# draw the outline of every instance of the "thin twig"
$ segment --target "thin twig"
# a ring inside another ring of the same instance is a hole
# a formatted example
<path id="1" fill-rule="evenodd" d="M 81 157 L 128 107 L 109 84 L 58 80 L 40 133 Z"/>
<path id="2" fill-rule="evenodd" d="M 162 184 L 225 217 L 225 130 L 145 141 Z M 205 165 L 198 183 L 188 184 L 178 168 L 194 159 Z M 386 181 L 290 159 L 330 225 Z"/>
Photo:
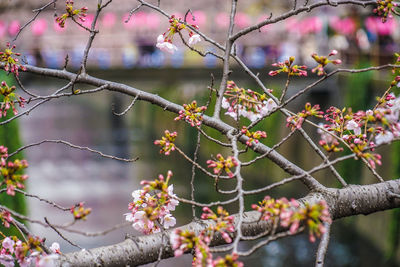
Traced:
<path id="1" fill-rule="evenodd" d="M 83 248 L 77 244 L 73 242 L 67 238 L 59 231 L 58 231 L 56 227 L 49 223 L 48 219 L 45 216 L 44 219 L 48 226 L 54 230 L 59 236 L 73 246 L 78 248 L 81 249 L 85 249 Z"/>
<path id="2" fill-rule="evenodd" d="M 112 110 L 112 111 L 114 115 L 118 116 L 122 116 L 126 114 L 134 105 L 137 99 L 139 98 L 140 94 L 139 94 L 136 96 L 135 97 L 131 103 L 125 110 L 120 113 L 116 113 L 114 109 L 114 104 Z"/>
<path id="3" fill-rule="evenodd" d="M 38 17 L 41 12 L 51 5 L 54 4 L 58 0 L 53 0 L 40 8 L 32 10 L 34 12 L 36 12 L 36 14 L 27 22 L 19 29 L 16 35 L 12 41 L 13 42 L 15 42 L 19 36 L 22 31 Z"/>
<path id="4" fill-rule="evenodd" d="M 50 201 L 46 199 L 44 199 L 36 195 L 28 193 L 17 188 L 15 188 L 14 191 L 18 193 L 23 194 L 24 196 L 38 199 L 38 200 L 46 203 L 60 210 L 65 211 L 69 211 L 70 209 L 71 208 L 63 207 L 59 205 L 54 202 Z M 0 190 L 0 194 L 5 192 L 8 190 L 5 188 Z"/>
<path id="5" fill-rule="evenodd" d="M 191 187 L 191 201 L 195 201 L 195 187 L 194 183 L 196 174 L 196 167 L 193 163 L 192 166 L 192 174 L 190 183 Z M 201 135 L 199 131 L 197 134 L 197 140 L 195 149 L 193 157 L 193 162 L 196 162 L 197 160 L 199 149 L 200 147 Z M 196 218 L 196 211 L 195 206 L 196 205 L 192 204 L 192 212 L 193 218 Z M 200 129 L 201 125 L 199 128 Z"/>
<path id="6" fill-rule="evenodd" d="M 46 140 L 48 139 L 37 142 L 29 144 L 22 147 L 18 149 L 14 152 L 8 155 L 11 157 L 20 152 L 26 149 L 31 147 L 40 145 L 44 143 L 57 143 L 64 144 L 72 148 L 76 148 L 76 149 L 88 151 L 99 155 L 105 158 L 107 158 L 125 162 L 133 162 L 138 160 L 138 157 L 133 159 L 127 159 L 114 156 L 105 154 L 102 152 L 86 147 L 75 145 L 69 142 L 62 140 Z"/>

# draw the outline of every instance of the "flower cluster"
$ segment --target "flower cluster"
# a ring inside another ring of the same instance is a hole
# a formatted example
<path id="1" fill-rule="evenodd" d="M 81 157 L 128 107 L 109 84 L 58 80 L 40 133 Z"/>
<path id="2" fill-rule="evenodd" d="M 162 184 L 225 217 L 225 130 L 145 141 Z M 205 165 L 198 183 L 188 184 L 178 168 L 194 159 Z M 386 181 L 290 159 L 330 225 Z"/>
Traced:
<path id="1" fill-rule="evenodd" d="M 319 130 L 321 137 L 320 144 L 327 152 L 338 152 L 344 150 L 338 146 L 337 138 L 341 138 L 356 155 L 360 158 L 365 158 L 369 163 L 372 168 L 375 168 L 376 164 L 381 165 L 381 155 L 366 151 L 369 149 L 373 152 L 375 144 L 371 139 L 367 137 L 367 133 L 378 133 L 381 127 L 367 127 L 369 122 L 378 123 L 377 118 L 381 117 L 380 112 L 370 110 L 353 113 L 350 109 L 339 109 L 335 107 L 330 107 L 324 116 L 328 123 L 322 126 L 332 135 L 328 138 L 329 133 Z M 362 129 L 363 126 L 364 132 Z"/>
<path id="2" fill-rule="evenodd" d="M 305 109 L 295 115 L 291 116 L 287 118 L 287 127 L 291 127 L 292 131 L 293 130 L 301 128 L 301 127 L 303 123 L 306 118 L 311 116 L 312 117 L 322 118 L 323 116 L 323 111 L 320 111 L 320 107 L 318 104 L 313 106 L 312 107 L 310 103 L 306 103 L 305 105 Z"/>
<path id="3" fill-rule="evenodd" d="M 80 202 L 79 204 L 74 206 L 70 208 L 70 212 L 73 214 L 75 220 L 86 220 L 88 215 L 92 212 L 91 208 L 85 208 L 84 206 L 84 202 Z"/>
<path id="4" fill-rule="evenodd" d="M 326 73 L 324 69 L 324 67 L 330 63 L 337 65 L 342 63 L 343 62 L 339 59 L 333 60 L 328 59 L 328 58 L 337 54 L 338 53 L 337 50 L 332 50 L 328 56 L 319 56 L 315 53 L 314 53 L 311 55 L 314 60 L 318 63 L 318 66 L 312 69 L 312 72 L 315 73 L 316 71 L 318 76 L 325 75 L 326 75 Z"/>
<path id="5" fill-rule="evenodd" d="M 315 204 L 311 205 L 309 203 L 305 203 L 304 207 L 300 207 L 299 203 L 295 199 L 287 200 L 286 198 L 276 199 L 266 196 L 262 202 L 259 202 L 259 205 L 253 204 L 251 208 L 261 213 L 261 220 L 279 220 L 280 225 L 283 227 L 289 227 L 290 234 L 295 234 L 297 231 L 301 223 L 305 223 L 309 229 L 309 238 L 311 242 L 315 242 L 315 234 L 318 237 L 326 231 L 323 222 L 331 222 L 328 207 L 325 201 L 321 201 Z"/>
<path id="6" fill-rule="evenodd" d="M 2 145 L 0 147 L 0 167 L 4 167 L 6 164 L 6 159 L 8 156 L 8 148 Z"/>
<path id="7" fill-rule="evenodd" d="M 374 151 L 375 146 L 390 142 L 395 138 L 400 136 L 400 97 L 397 97 L 388 91 L 381 97 L 377 98 L 378 103 L 374 109 L 365 111 L 361 110 L 353 113 L 351 109 L 341 109 L 334 107 L 330 107 L 324 115 L 325 119 L 328 123 L 323 125 L 326 131 L 331 132 L 330 136 L 325 131 L 319 130 L 321 137 L 320 145 L 324 147 L 327 151 L 337 152 L 342 150 L 338 145 L 337 139 L 343 140 L 356 155 L 361 158 L 365 158 L 373 169 L 376 164 L 381 165 L 381 155 L 369 152 L 366 150 Z"/>
<path id="8" fill-rule="evenodd" d="M 2 210 L 0 213 L 0 220 L 1 220 L 3 225 L 5 226 L 3 227 L 9 228 L 10 224 L 11 222 L 12 224 L 13 218 L 11 217 L 11 213 L 6 210 Z"/>
<path id="9" fill-rule="evenodd" d="M 234 177 L 234 173 L 229 169 L 231 168 L 238 165 L 238 164 L 234 157 L 229 156 L 225 159 L 221 154 L 217 154 L 216 158 L 218 159 L 216 160 L 207 160 L 208 168 L 213 168 L 214 174 L 220 175 L 223 169 L 224 170 L 230 178 L 232 178 Z"/>
<path id="10" fill-rule="evenodd" d="M 388 18 L 392 18 L 393 17 L 391 13 L 394 12 L 395 12 L 395 7 L 397 7 L 399 5 L 392 0 L 377 0 L 377 7 L 372 11 L 375 13 L 379 16 L 380 16 L 383 23 L 385 23 L 386 22 Z"/>
<path id="11" fill-rule="evenodd" d="M 181 18 L 177 18 L 173 14 L 169 20 L 170 26 L 167 30 L 167 31 L 162 34 L 158 36 L 157 41 L 156 47 L 165 52 L 172 54 L 179 49 L 172 43 L 173 38 L 176 33 L 181 33 L 181 31 L 185 29 L 188 31 L 189 37 L 188 42 L 187 42 L 189 46 L 192 46 L 201 41 L 201 37 L 188 28 L 188 26 L 181 22 L 182 20 Z M 197 30 L 198 26 L 196 25 L 189 25 Z"/>
<path id="12" fill-rule="evenodd" d="M 72 0 L 66 0 L 66 13 L 65 13 L 60 16 L 56 18 L 56 21 L 61 28 L 64 28 L 66 20 L 69 18 L 73 18 L 74 16 L 78 16 L 78 18 L 81 22 L 85 22 L 87 14 L 86 13 L 88 9 L 87 7 L 83 7 L 79 9 L 74 9 L 73 4 L 74 6 L 74 1 Z"/>
<path id="13" fill-rule="evenodd" d="M 309 232 L 309 238 L 310 242 L 315 242 L 316 239 L 315 236 L 319 238 L 322 234 L 326 232 L 326 227 L 325 229 L 324 223 L 331 223 L 332 221 L 330 217 L 329 210 L 327 204 L 323 199 L 317 203 L 312 205 L 306 202 L 304 207 L 298 209 L 293 215 L 291 219 L 292 224 L 291 228 L 295 228 L 299 226 L 301 222 L 305 222 L 308 228 Z"/>
<path id="14" fill-rule="evenodd" d="M 19 113 L 18 112 L 15 107 L 15 102 L 18 102 L 19 106 L 23 108 L 26 101 L 24 98 L 18 95 L 14 92 L 16 88 L 15 86 L 8 86 L 6 82 L 2 81 L 0 85 L 0 95 L 3 96 L 3 100 L 0 104 L 0 118 L 7 115 L 7 112 L 11 106 L 12 109 L 15 116 Z"/>
<path id="15" fill-rule="evenodd" d="M 24 189 L 24 182 L 28 177 L 27 175 L 19 174 L 22 170 L 28 167 L 28 164 L 26 160 L 21 160 L 17 159 L 12 162 L 6 162 L 5 158 L 7 155 L 7 150 L 4 146 L 0 146 L 0 153 L 1 157 L 0 164 L 0 176 L 2 179 L 0 185 L 6 185 L 7 189 L 7 195 L 15 195 L 15 188 Z"/>
<path id="16" fill-rule="evenodd" d="M 201 125 L 203 118 L 203 114 L 206 109 L 206 106 L 197 107 L 197 103 L 195 99 L 191 104 L 183 104 L 184 109 L 179 111 L 179 116 L 174 119 L 176 120 L 180 120 L 185 119 L 185 121 L 189 123 L 192 127 L 199 126 Z"/>
<path id="17" fill-rule="evenodd" d="M 133 201 L 128 205 L 131 212 L 126 214 L 126 220 L 132 222 L 132 226 L 137 230 L 147 234 L 155 233 L 160 231 L 161 224 L 165 229 L 172 227 L 176 224 L 176 220 L 171 213 L 180 202 L 176 200 L 176 196 L 173 192 L 173 185 L 168 185 L 170 179 L 172 175 L 172 171 L 168 171 L 166 180 L 163 175 L 159 175 L 158 179 L 151 181 L 142 181 L 141 184 L 145 186 L 140 190 L 137 190 L 132 193 Z"/>
<path id="18" fill-rule="evenodd" d="M 21 241 L 15 235 L 10 237 L 6 237 L 2 240 L 1 244 L 0 257 L 0 263 L 7 267 L 11 267 L 15 266 L 15 262 L 17 262 L 18 266 L 25 267 L 31 266 L 42 267 L 55 266 L 55 260 L 57 260 L 59 256 L 56 254 L 61 254 L 59 249 L 60 247 L 58 243 L 53 243 L 50 249 L 52 253 L 48 255 L 41 248 L 43 241 L 37 237 L 29 236 L 25 242 Z"/>
<path id="19" fill-rule="evenodd" d="M 340 145 L 339 141 L 334 137 L 334 134 L 331 134 L 321 129 L 323 126 L 322 122 L 318 125 L 320 126 L 317 131 L 320 136 L 321 140 L 320 138 L 319 144 L 328 152 L 339 152 L 343 151 L 343 148 L 338 146 Z"/>
<path id="20" fill-rule="evenodd" d="M 203 214 L 201 215 L 201 219 L 206 220 L 212 220 L 216 223 L 213 225 L 211 230 L 215 232 L 219 232 L 227 244 L 232 242 L 231 236 L 230 238 L 229 233 L 231 233 L 235 232 L 234 225 L 234 221 L 233 216 L 229 215 L 229 214 L 223 207 L 219 206 L 218 206 L 217 210 L 217 214 L 213 212 L 210 208 L 206 207 L 203 208 Z"/>
<path id="21" fill-rule="evenodd" d="M 18 58 L 15 57 L 20 56 L 22 54 L 13 52 L 13 50 L 16 46 L 15 45 L 11 46 L 11 44 L 7 42 L 5 52 L 0 52 L 0 62 L 4 62 L 5 64 L 4 69 L 6 72 L 10 72 L 15 74 L 17 77 L 19 74 L 19 69 L 20 69 L 24 71 L 27 69 L 25 67 L 21 65 Z"/>
<path id="22" fill-rule="evenodd" d="M 171 233 L 170 237 L 170 241 L 173 251 L 174 249 L 174 254 L 176 257 L 180 256 L 186 251 L 193 249 L 198 241 L 199 237 L 193 232 L 186 230 L 176 229 Z"/>
<path id="23" fill-rule="evenodd" d="M 171 151 L 173 151 L 175 150 L 175 146 L 174 142 L 177 136 L 177 132 L 172 132 L 172 133 L 167 130 L 165 130 L 165 136 L 163 136 L 161 140 L 155 140 L 154 143 L 155 145 L 159 145 L 161 148 L 160 153 L 162 153 L 166 155 L 169 155 Z"/>
<path id="24" fill-rule="evenodd" d="M 197 267 L 208 266 L 231 266 L 242 267 L 244 263 L 238 262 L 238 254 L 229 254 L 224 257 L 226 258 L 218 258 L 214 260 L 209 248 L 213 236 L 216 232 L 220 233 L 227 243 L 231 243 L 232 240 L 228 233 L 234 233 L 233 216 L 230 216 L 228 212 L 221 207 L 217 207 L 217 214 L 216 214 L 208 208 L 203 209 L 204 212 L 201 217 L 203 219 L 209 219 L 215 222 L 197 235 L 194 232 L 186 230 L 176 229 L 170 234 L 170 242 L 175 255 L 176 256 L 182 255 L 185 251 L 194 250 L 194 256 L 192 265 Z"/>
<path id="25" fill-rule="evenodd" d="M 228 115 L 237 120 L 239 116 L 242 116 L 254 121 L 263 117 L 270 113 L 277 105 L 270 97 L 268 100 L 265 94 L 260 94 L 252 90 L 248 89 L 240 88 L 232 81 L 227 81 L 227 89 L 224 94 L 222 101 L 222 108 L 227 109 L 226 115 Z"/>
<path id="26" fill-rule="evenodd" d="M 303 65 L 304 66 L 293 65 L 294 61 L 295 61 L 295 57 L 292 56 L 288 58 L 290 59 L 283 62 L 279 62 L 271 64 L 273 65 L 271 66 L 280 68 L 278 70 L 270 71 L 269 74 L 270 76 L 274 76 L 282 72 L 284 73 L 288 73 L 288 76 L 307 76 L 307 66 Z"/>
<path id="27" fill-rule="evenodd" d="M 243 267 L 244 265 L 242 262 L 238 261 L 239 256 L 235 253 L 231 254 L 227 254 L 224 259 L 220 257 L 213 261 L 213 266 L 216 267 L 227 267 L 225 266 L 234 267 Z"/>
<path id="28" fill-rule="evenodd" d="M 247 147 L 248 146 L 252 146 L 252 143 L 258 144 L 260 138 L 266 138 L 267 136 L 266 132 L 264 131 L 259 131 L 253 132 L 249 131 L 247 127 L 245 126 L 243 126 L 241 132 L 249 138 L 246 142 Z"/>
<path id="29" fill-rule="evenodd" d="M 264 221 L 279 219 L 281 220 L 281 224 L 286 227 L 290 224 L 290 220 L 294 213 L 293 208 L 297 208 L 300 206 L 296 200 L 292 199 L 289 201 L 285 198 L 278 199 L 276 200 L 268 196 L 266 196 L 263 201 L 259 202 L 259 205 L 253 204 L 252 207 L 255 210 L 261 213 L 261 220 L 266 220 Z"/>

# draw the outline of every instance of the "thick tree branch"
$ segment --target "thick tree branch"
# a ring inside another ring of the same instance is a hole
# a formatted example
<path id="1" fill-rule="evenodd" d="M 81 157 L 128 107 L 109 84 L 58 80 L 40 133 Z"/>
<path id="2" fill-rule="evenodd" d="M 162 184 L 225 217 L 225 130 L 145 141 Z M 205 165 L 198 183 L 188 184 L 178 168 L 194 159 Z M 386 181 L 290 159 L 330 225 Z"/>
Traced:
<path id="1" fill-rule="evenodd" d="M 400 179 L 380 183 L 361 186 L 354 185 L 341 189 L 326 189 L 322 192 L 312 193 L 298 201 L 302 203 L 316 203 L 322 199 L 326 200 L 329 207 L 331 215 L 334 220 L 339 218 L 363 214 L 365 215 L 384 210 L 400 207 L 400 200 L 392 197 L 391 193 L 394 194 L 400 194 Z M 160 233 L 152 235 L 128 238 L 119 244 L 71 253 L 62 256 L 58 262 L 59 266 L 123 266 L 127 265 L 134 266 L 149 263 L 157 260 L 162 242 L 162 236 Z M 250 211 L 243 214 L 244 221 L 241 228 L 243 236 L 254 236 L 258 234 L 263 233 L 273 227 L 272 223 L 263 222 L 259 222 L 259 213 L 255 211 Z M 197 221 L 181 227 L 181 229 L 186 229 L 199 233 L 207 227 L 210 223 L 209 221 Z M 162 258 L 168 258 L 173 256 L 173 252 L 168 245 L 164 250 Z M 216 246 L 225 244 L 222 238 L 217 236 L 212 242 L 211 246 Z M 288 229 L 282 228 L 278 228 L 277 233 L 285 231 Z M 235 222 L 238 222 L 239 215 L 235 214 Z M 171 230 L 165 232 L 166 237 L 170 235 Z"/>

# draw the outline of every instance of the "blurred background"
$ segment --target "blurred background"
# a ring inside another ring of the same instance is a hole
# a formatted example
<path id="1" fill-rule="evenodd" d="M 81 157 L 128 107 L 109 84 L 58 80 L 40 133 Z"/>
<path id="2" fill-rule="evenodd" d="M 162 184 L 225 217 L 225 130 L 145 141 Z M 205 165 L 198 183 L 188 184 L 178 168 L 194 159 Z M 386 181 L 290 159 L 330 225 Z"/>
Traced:
<path id="1" fill-rule="evenodd" d="M 47 139 L 59 139 L 121 157 L 140 157 L 135 163 L 121 163 L 57 144 L 47 144 L 27 149 L 21 156 L 29 161 L 27 190 L 68 207 L 82 201 L 93 210 L 86 222 L 78 222 L 75 229 L 93 232 L 102 231 L 124 221 L 123 213 L 127 213 L 132 191 L 138 188 L 141 180 L 150 180 L 170 170 L 174 171 L 173 182 L 177 195 L 190 198 L 191 165 L 175 153 L 166 158 L 152 142 L 161 137 L 165 129 L 178 131 L 177 145 L 189 155 L 193 155 L 198 132 L 184 123 L 173 121 L 175 115 L 147 103 L 138 102 L 128 114 L 122 117 L 113 115 L 112 111 L 121 112 L 130 104 L 132 97 L 102 91 L 98 94 L 52 100 L 16 121 L 0 128 L 0 140 L 12 152 L 22 145 Z M 99 33 L 94 42 L 88 61 L 89 75 L 126 84 L 161 96 L 180 104 L 187 103 L 195 99 L 202 105 L 206 103 L 212 73 L 218 86 L 221 62 L 211 55 L 204 58 L 184 48 L 178 36 L 173 39 L 179 50 L 173 56 L 163 53 L 155 47 L 157 36 L 168 29 L 168 20 L 148 8 L 140 8 L 126 24 L 129 11 L 137 6 L 136 1 L 120 0 L 111 3 L 99 18 Z M 295 55 L 297 64 L 307 64 L 311 70 L 315 65 L 310 56 L 313 52 L 323 55 L 336 48 L 345 67 L 356 68 L 393 62 L 393 53 L 400 50 L 399 19 L 390 19 L 384 25 L 371 8 L 355 8 L 347 6 L 339 8 L 322 8 L 261 29 L 237 40 L 237 53 L 277 96 L 287 80 L 279 76 L 272 78 L 267 75 L 271 64 Z M 343 219 L 334 223 L 326 266 L 397 266 L 400 252 L 398 248 L 400 211 L 394 210 L 369 215 Z M 22 32 L 15 43 L 24 60 L 31 65 L 62 69 L 67 54 L 69 58 L 68 70 L 77 71 L 89 33 L 68 21 L 64 29 L 55 24 L 55 16 L 64 13 L 60 0 L 55 10 L 53 6 L 39 15 L 37 19 Z M 351 75 L 340 74 L 329 79 L 292 103 L 288 108 L 297 113 L 307 100 L 313 104 L 319 103 L 324 110 L 333 104 L 339 107 L 352 106 L 353 110 L 366 109 L 374 105 L 375 98 L 384 92 L 391 78 L 389 70 Z M 201 31 L 223 45 L 229 21 L 229 1 L 210 0 L 196 1 L 161 0 L 161 8 L 181 18 L 190 7 L 194 16 L 188 15 L 187 21 L 198 25 Z M 311 266 L 314 261 L 317 244 L 310 244 L 305 234 L 272 243 L 245 260 L 246 265 L 265 266 Z M 0 48 L 13 39 L 23 25 L 33 17 L 32 10 L 45 5 L 47 1 L 16 1 L 0 0 Z M 270 13 L 275 17 L 293 7 L 293 3 L 288 1 L 247 0 L 239 1 L 235 32 L 269 17 Z M 288 176 L 267 159 L 243 170 L 247 189 L 258 188 Z M 300 136 L 296 134 L 278 150 L 295 163 L 307 170 L 320 163 L 320 159 Z M 18 210 L 36 219 L 48 218 L 52 224 L 69 222 L 73 216 L 58 211 L 35 200 L 24 201 L 21 197 L 17 202 L 0 196 Z M 122 241 L 126 233 L 139 235 L 129 226 L 103 236 L 91 237 L 69 234 L 70 239 L 84 248 L 90 248 Z M 358 161 L 349 161 L 338 165 L 338 170 L 349 184 L 364 184 L 376 182 L 367 169 Z M 65 81 L 22 73 L 20 77 L 27 88 L 36 94 L 47 95 L 65 85 Z M 378 151 L 383 155 L 383 166 L 377 170 L 386 179 L 398 178 L 400 174 L 400 146 L 396 144 Z M 269 134 L 264 143 L 271 146 L 289 133 L 282 114 L 275 114 L 257 126 Z M 227 198 L 212 191 L 214 181 L 197 171 L 196 180 L 196 199 L 202 203 Z M 307 192 L 300 183 L 293 183 L 267 193 L 275 197 L 303 197 Z M 213 154 L 230 152 L 202 138 L 199 161 L 203 165 Z M 238 86 L 258 90 L 253 81 L 233 62 L 231 76 Z M 33 233 L 47 238 L 48 244 L 61 239 L 53 230 L 29 223 Z M 310 73 L 308 77 L 292 80 L 288 95 L 293 94 L 318 78 Z M 190 206 L 180 205 L 175 213 L 181 226 L 191 220 Z M 91 24 L 97 0 L 75 1 L 76 8 L 84 6 L 89 7 L 86 27 Z M 162 261 L 162 266 L 186 266 L 190 264 L 190 255 L 181 258 Z M 329 172 L 321 171 L 315 175 L 326 186 L 339 186 Z M 220 52 L 204 41 L 195 46 L 200 50 Z M 265 195 L 254 195 L 245 200 L 247 207 L 262 199 Z M 65 253 L 77 249 L 62 240 L 60 249 Z M 316 142 L 318 138 L 315 129 L 303 126 Z M 12 77 L 0 72 L 0 78 L 12 83 Z M 256 155 L 250 151 L 241 159 L 249 160 Z M 216 131 L 205 129 L 211 136 L 220 137 Z M 232 188 L 234 182 L 227 182 L 223 187 Z M 243 250 L 252 244 L 243 242 Z M 78 85 L 79 89 L 90 89 L 84 85 Z M 233 204 L 228 210 L 235 212 L 236 208 Z M 229 117 L 223 117 L 227 122 L 234 123 Z M 250 124 L 244 118 L 242 124 Z"/>

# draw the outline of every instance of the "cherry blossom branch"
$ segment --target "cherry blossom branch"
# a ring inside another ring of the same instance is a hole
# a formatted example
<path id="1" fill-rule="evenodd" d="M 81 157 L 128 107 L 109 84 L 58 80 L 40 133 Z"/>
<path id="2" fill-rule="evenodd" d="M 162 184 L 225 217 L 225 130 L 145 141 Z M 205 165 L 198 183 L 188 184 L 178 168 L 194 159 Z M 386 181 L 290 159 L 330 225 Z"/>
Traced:
<path id="1" fill-rule="evenodd" d="M 224 51 L 224 46 L 223 46 L 200 31 L 196 29 L 190 25 L 186 24 L 184 21 L 180 21 L 180 23 L 182 23 L 192 31 L 198 34 L 207 42 Z M 146 6 L 158 12 L 169 19 L 172 16 L 166 12 L 159 7 L 146 2 L 147 1 L 141 0 L 137 0 L 141 5 Z"/>
<path id="2" fill-rule="evenodd" d="M 8 119 L 1 122 L 0 121 L 0 125 L 4 125 L 24 115 L 28 115 L 31 111 L 43 104 L 50 100 L 51 99 L 45 99 L 37 103 L 28 109 L 23 112 L 20 113 Z"/>
<path id="3" fill-rule="evenodd" d="M 360 157 L 363 162 L 372 173 L 378 180 L 378 181 L 383 182 L 384 180 L 376 171 L 369 163 L 365 158 L 361 157 Z M 312 125 L 317 128 L 322 129 L 322 127 L 320 127 L 314 123 L 307 119 L 305 119 L 305 123 L 306 122 Z M 351 150 L 350 146 L 341 138 L 338 138 L 347 148 Z M 332 133 L 323 129 L 325 131 L 332 135 Z M 293 112 L 292 114 L 294 114 Z M 335 137 L 337 137 L 336 135 Z"/>
<path id="4" fill-rule="evenodd" d="M 295 94 L 293 95 L 288 99 L 280 106 L 284 107 L 291 102 L 311 89 L 325 80 L 334 75 L 340 73 L 344 72 L 345 73 L 361 73 L 371 71 L 381 70 L 391 68 L 400 68 L 400 65 L 388 64 L 384 65 L 378 66 L 364 68 L 360 69 L 343 69 L 339 68 L 330 72 L 311 84 L 300 90 Z"/>
<path id="5" fill-rule="evenodd" d="M 248 67 L 238 56 L 234 55 L 233 57 L 250 77 L 253 78 L 263 91 L 265 93 L 273 99 L 277 105 L 279 104 L 278 99 L 270 93 L 270 92 L 265 86 L 259 78 L 258 75 L 254 74 Z M 321 157 L 325 160 L 327 160 L 322 151 L 314 144 L 310 138 L 307 138 L 307 135 L 304 130 L 300 128 L 299 130 L 300 132 L 306 140 L 314 149 L 318 154 Z M 273 113 L 279 108 L 280 112 L 281 112 L 287 117 L 291 116 L 290 115 L 289 111 L 283 108 L 277 107 L 268 113 L 265 117 L 270 116 Z M 340 176 L 336 170 L 334 170 L 332 166 L 330 168 L 332 172 L 342 183 L 343 184 L 344 179 L 340 177 Z M 302 181 L 310 188 L 310 187 L 319 186 L 314 183 L 316 182 L 311 182 L 314 185 L 310 185 L 311 179 L 307 179 Z M 253 127 L 264 118 L 264 117 L 263 117 L 250 125 L 249 128 Z"/>
<path id="6" fill-rule="evenodd" d="M 124 84 L 108 81 L 93 77 L 87 74 L 85 75 L 79 75 L 76 82 L 88 84 L 96 86 L 101 86 L 107 84 L 108 86 L 107 90 L 120 92 L 127 95 L 136 96 L 140 94 L 138 99 L 155 104 L 166 110 L 176 113 L 183 109 L 181 106 L 171 102 L 157 95 L 142 91 Z M 63 70 L 58 70 L 36 67 L 28 65 L 25 65 L 27 72 L 63 79 L 72 80 L 76 77 L 76 74 Z M 297 174 L 305 172 L 301 168 L 291 162 L 274 150 L 267 156 L 269 158 L 285 171 L 291 174 Z M 220 120 L 204 115 L 203 120 L 204 124 L 217 130 L 223 134 L 225 134 L 233 128 L 231 126 Z M 317 188 L 321 185 L 311 178 L 307 178 L 302 181 L 310 188 Z M 264 154 L 270 150 L 269 146 L 261 145 L 251 148 L 258 153 Z M 248 138 L 242 135 L 238 140 L 244 144 L 247 142 Z M 0 63 L 0 67 L 4 64 Z"/>
<path id="7" fill-rule="evenodd" d="M 39 102 L 34 105 L 28 109 L 21 113 L 1 122 L 0 121 L 0 125 L 3 125 L 8 123 L 22 116 L 23 115 L 27 115 L 33 110 L 39 106 L 50 100 L 50 98 L 46 98 Z M 70 86 L 74 83 L 70 82 L 68 84 L 61 88 L 52 95 L 55 95 L 63 90 L 70 87 Z M 0 66 L 3 67 L 4 67 L 4 63 L 0 62 Z"/>

